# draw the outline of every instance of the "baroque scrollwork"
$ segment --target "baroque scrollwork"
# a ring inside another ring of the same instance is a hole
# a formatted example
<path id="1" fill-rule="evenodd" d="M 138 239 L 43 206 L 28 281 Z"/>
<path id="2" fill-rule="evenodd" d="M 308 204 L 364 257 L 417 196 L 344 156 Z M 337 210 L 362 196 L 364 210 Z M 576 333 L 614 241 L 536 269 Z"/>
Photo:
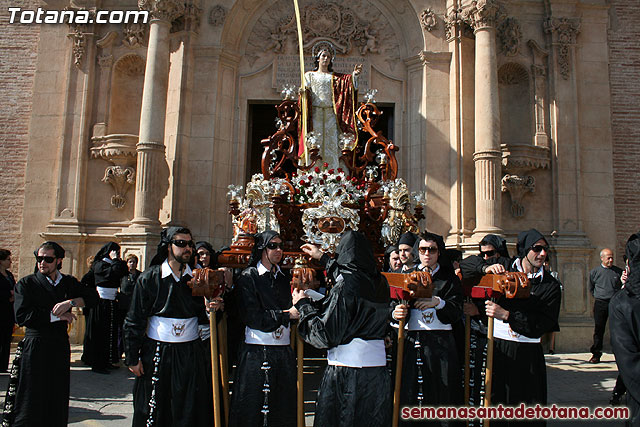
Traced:
<path id="1" fill-rule="evenodd" d="M 220 5 L 215 5 L 211 10 L 209 14 L 209 22 L 212 26 L 217 27 L 222 26 L 226 18 L 227 13 L 227 9 Z"/>
<path id="2" fill-rule="evenodd" d="M 430 32 L 436 28 L 438 22 L 436 14 L 429 7 L 421 12 L 420 18 L 420 22 L 423 29 Z"/>
<path id="3" fill-rule="evenodd" d="M 507 17 L 498 25 L 498 39 L 499 39 L 502 52 L 507 56 L 516 56 L 519 52 L 519 48 L 522 37 L 522 32 L 520 24 L 514 17 Z"/>
<path id="4" fill-rule="evenodd" d="M 86 52 L 87 38 L 93 35 L 90 31 L 88 24 L 79 24 L 70 24 L 70 33 L 66 36 L 72 40 L 72 52 L 75 66 L 80 69 Z M 95 18 L 95 10 L 88 10 L 88 18 L 91 23 Z M 76 11 L 81 10 L 87 12 L 85 9 L 68 8 L 64 10 L 72 10 Z"/>
<path id="5" fill-rule="evenodd" d="M 565 17 L 557 18 L 550 17 L 545 21 L 544 26 L 546 32 L 554 36 L 554 44 L 557 48 L 557 54 L 559 71 L 564 79 L 568 79 L 570 74 L 570 48 L 576 44 L 576 38 L 580 31 L 580 18 L 569 18 Z"/>
<path id="6" fill-rule="evenodd" d="M 126 204 L 126 194 L 128 190 L 133 184 L 135 181 L 135 170 L 131 167 L 129 167 L 118 165 L 108 166 L 105 170 L 105 174 L 102 180 L 103 182 L 111 184 L 114 189 L 114 193 L 111 198 L 111 205 L 116 209 L 121 210 Z"/>
<path id="7" fill-rule="evenodd" d="M 303 32 L 304 49 L 309 53 L 313 45 L 320 41 L 329 41 L 336 49 L 338 55 L 365 55 L 371 53 L 398 57 L 398 44 L 395 34 L 390 26 L 371 4 L 363 0 L 356 0 L 348 4 L 340 2 L 322 1 L 308 3 L 301 11 L 301 17 Z M 295 54 L 297 47 L 297 27 L 292 5 L 288 0 L 280 0 L 267 10 L 256 24 L 253 32 L 249 39 L 247 55 L 259 55 L 270 51 L 277 54 Z"/>
<path id="8" fill-rule="evenodd" d="M 529 192 L 533 193 L 535 190 L 535 179 L 531 176 L 522 176 L 507 174 L 502 179 L 502 184 L 501 186 L 502 192 L 509 192 L 511 199 L 511 215 L 516 218 L 520 218 L 524 216 L 525 212 L 525 208 L 522 202 L 524 195 Z"/>
<path id="9" fill-rule="evenodd" d="M 140 23 L 126 23 L 123 28 L 123 37 L 122 44 L 128 48 L 133 49 L 145 46 L 148 35 L 147 29 L 147 25 Z"/>

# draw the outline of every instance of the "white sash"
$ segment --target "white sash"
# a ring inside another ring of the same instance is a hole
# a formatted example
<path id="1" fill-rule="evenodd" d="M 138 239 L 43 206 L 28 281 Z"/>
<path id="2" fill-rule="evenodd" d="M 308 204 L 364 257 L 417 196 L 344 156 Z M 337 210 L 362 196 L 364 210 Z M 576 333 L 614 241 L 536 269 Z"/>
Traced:
<path id="1" fill-rule="evenodd" d="M 108 288 L 97 286 L 96 288 L 99 295 L 101 299 L 110 300 L 116 300 L 117 288 Z"/>
<path id="2" fill-rule="evenodd" d="M 452 330 L 452 326 L 449 324 L 445 324 L 440 321 L 437 315 L 435 308 L 430 308 L 425 310 L 415 309 L 411 309 L 410 317 L 406 328 L 411 331 L 428 330 Z"/>
<path id="3" fill-rule="evenodd" d="M 281 326 L 273 332 L 265 332 L 247 327 L 245 327 L 245 342 L 248 344 L 252 344 L 273 346 L 286 345 L 290 345 L 290 327 Z"/>
<path id="4" fill-rule="evenodd" d="M 188 342 L 199 339 L 198 321 L 197 317 L 187 318 L 170 318 L 155 316 L 149 318 L 147 329 L 147 336 L 157 341 L 173 343 Z"/>
<path id="5" fill-rule="evenodd" d="M 530 338 L 515 332 L 511 328 L 509 324 L 502 321 L 498 319 L 494 319 L 494 337 L 510 341 L 526 343 L 540 343 L 540 338 Z"/>
<path id="6" fill-rule="evenodd" d="M 329 365 L 359 368 L 366 367 L 375 367 L 386 366 L 386 356 L 384 344 L 384 340 L 364 340 L 360 338 L 355 338 L 350 343 L 342 345 L 329 349 L 327 353 L 327 361 Z"/>

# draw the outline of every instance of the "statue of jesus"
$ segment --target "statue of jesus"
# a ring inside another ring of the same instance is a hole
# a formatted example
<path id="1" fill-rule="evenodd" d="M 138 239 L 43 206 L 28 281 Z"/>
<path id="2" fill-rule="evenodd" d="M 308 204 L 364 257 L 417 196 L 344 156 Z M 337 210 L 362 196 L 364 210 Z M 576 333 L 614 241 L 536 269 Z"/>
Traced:
<path id="1" fill-rule="evenodd" d="M 344 146 L 354 149 L 357 143 L 357 132 L 355 112 L 357 81 L 362 69 L 362 64 L 356 64 L 352 74 L 345 74 L 333 72 L 333 60 L 335 56 L 332 44 L 325 42 L 320 42 L 313 48 L 314 62 L 314 71 L 305 72 L 305 82 L 308 92 L 308 113 L 307 136 L 312 132 L 317 138 L 317 142 L 320 148 L 319 153 L 324 162 L 328 163 L 330 168 L 346 167 L 340 160 L 341 152 Z M 303 138 L 301 138 L 299 149 L 300 154 L 304 153 Z"/>

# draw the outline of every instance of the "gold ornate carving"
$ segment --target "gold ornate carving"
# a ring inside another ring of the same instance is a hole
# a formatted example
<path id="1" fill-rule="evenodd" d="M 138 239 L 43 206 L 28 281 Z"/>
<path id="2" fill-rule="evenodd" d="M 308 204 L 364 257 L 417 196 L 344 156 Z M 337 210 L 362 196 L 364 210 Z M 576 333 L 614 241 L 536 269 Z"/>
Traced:
<path id="1" fill-rule="evenodd" d="M 520 218 L 524 216 L 525 212 L 525 208 L 522 202 L 524 195 L 529 192 L 533 193 L 535 190 L 535 179 L 531 176 L 522 176 L 507 174 L 502 179 L 502 184 L 501 186 L 502 192 L 509 192 L 511 199 L 511 206 L 510 211 L 512 216 L 516 218 Z"/>
<path id="2" fill-rule="evenodd" d="M 557 54 L 559 71 L 564 79 L 568 79 L 570 74 L 570 48 L 576 44 L 576 38 L 580 31 L 580 18 L 566 18 L 568 17 L 557 18 L 549 17 L 544 23 L 545 31 L 553 35 L 553 43 L 557 48 Z"/>

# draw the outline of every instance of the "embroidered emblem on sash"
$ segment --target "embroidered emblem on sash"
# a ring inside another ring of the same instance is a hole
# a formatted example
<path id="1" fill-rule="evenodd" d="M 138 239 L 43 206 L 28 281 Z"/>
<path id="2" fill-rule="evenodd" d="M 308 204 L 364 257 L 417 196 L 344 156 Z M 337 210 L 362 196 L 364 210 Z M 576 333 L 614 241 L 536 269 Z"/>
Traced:
<path id="1" fill-rule="evenodd" d="M 186 326 L 185 322 L 180 322 L 182 323 L 172 323 L 172 334 L 177 337 L 179 337 L 183 335 L 185 331 L 185 326 Z"/>
<path id="2" fill-rule="evenodd" d="M 272 332 L 272 335 L 274 339 L 279 340 L 281 339 L 283 334 L 284 328 L 283 326 L 280 326 L 278 329 Z"/>
<path id="3" fill-rule="evenodd" d="M 430 310 L 422 313 L 423 321 L 428 324 L 433 323 L 434 319 L 434 312 Z"/>

